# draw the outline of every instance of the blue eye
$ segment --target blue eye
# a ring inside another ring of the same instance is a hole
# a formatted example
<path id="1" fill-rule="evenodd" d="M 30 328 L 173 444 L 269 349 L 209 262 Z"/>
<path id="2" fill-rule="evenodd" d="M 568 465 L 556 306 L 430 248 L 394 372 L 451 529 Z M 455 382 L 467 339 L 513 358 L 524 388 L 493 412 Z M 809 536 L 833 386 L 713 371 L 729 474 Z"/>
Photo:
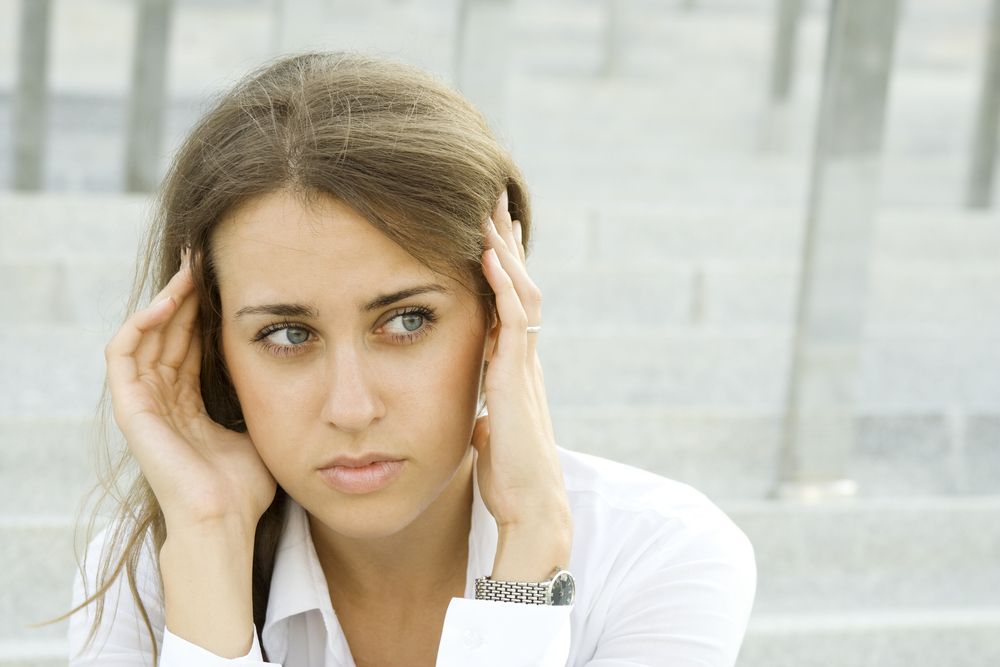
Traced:
<path id="1" fill-rule="evenodd" d="M 283 357 L 297 353 L 297 348 L 303 347 L 311 332 L 303 326 L 288 322 L 281 322 L 270 325 L 258 333 L 249 341 L 259 345 L 274 356 Z M 273 337 L 278 338 L 281 333 L 289 344 L 281 344 L 275 343 Z"/>
<path id="2" fill-rule="evenodd" d="M 400 343 L 411 343 L 426 334 L 432 327 L 433 323 L 436 319 L 434 314 L 431 310 L 424 308 L 415 308 L 397 314 L 388 320 L 386 324 L 398 320 L 403 328 L 403 334 L 390 334 L 393 340 Z"/>
<path id="3" fill-rule="evenodd" d="M 280 328 L 272 330 L 264 337 L 275 342 L 270 338 L 276 334 L 284 334 L 286 340 L 293 346 L 299 346 L 307 341 L 310 334 L 306 329 L 298 326 L 284 326 Z M 288 346 L 284 345 L 279 344 L 279 346 Z"/>

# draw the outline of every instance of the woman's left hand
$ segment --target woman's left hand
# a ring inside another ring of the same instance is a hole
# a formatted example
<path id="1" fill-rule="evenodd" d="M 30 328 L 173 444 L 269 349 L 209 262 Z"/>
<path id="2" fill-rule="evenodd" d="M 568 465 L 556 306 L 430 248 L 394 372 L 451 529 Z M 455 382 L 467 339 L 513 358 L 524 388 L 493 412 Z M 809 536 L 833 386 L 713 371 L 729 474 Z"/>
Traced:
<path id="1" fill-rule="evenodd" d="M 483 270 L 495 294 L 501 329 L 487 370 L 484 385 L 488 413 L 477 419 L 471 442 L 478 452 L 478 480 L 483 501 L 497 522 L 501 535 L 517 533 L 571 538 L 571 517 L 565 484 L 558 456 L 544 387 L 542 369 L 536 350 L 537 333 L 526 332 L 527 325 L 541 325 L 541 292 L 527 273 L 519 222 L 512 221 L 508 208 L 507 189 L 501 194 L 491 220 L 485 222 L 487 248 L 483 257 Z"/>

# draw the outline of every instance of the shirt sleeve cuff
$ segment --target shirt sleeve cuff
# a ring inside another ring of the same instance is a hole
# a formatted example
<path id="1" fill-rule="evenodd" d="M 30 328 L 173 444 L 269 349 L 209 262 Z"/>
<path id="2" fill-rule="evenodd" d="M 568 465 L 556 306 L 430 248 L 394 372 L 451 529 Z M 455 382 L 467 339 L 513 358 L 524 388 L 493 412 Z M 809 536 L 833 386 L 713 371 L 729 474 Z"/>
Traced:
<path id="1" fill-rule="evenodd" d="M 447 611 L 435 667 L 466 667 L 473 664 L 479 667 L 509 667 L 513 665 L 529 665 L 541 667 L 565 667 L 570 649 L 570 614 L 574 605 L 553 606 L 523 603 L 456 598 L 452 599 Z"/>
<path id="2" fill-rule="evenodd" d="M 170 632 L 169 628 L 164 627 L 162 654 L 160 658 L 160 667 L 221 667 L 235 665 L 258 667 L 282 667 L 277 663 L 265 662 L 263 660 L 256 629 L 254 624 L 252 645 L 248 654 L 244 656 L 235 658 L 223 658 Z"/>

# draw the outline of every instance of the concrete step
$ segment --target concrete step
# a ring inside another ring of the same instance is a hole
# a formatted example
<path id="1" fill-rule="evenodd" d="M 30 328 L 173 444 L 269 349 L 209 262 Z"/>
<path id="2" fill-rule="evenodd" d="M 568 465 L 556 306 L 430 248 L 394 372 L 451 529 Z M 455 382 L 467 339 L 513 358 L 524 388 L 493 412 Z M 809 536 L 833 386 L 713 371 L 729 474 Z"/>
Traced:
<path id="1" fill-rule="evenodd" d="M 779 110 L 769 110 L 762 79 L 766 64 L 729 61 L 710 70 L 686 64 L 651 86 L 648 79 L 586 77 L 516 76 L 511 79 L 504 137 L 534 183 L 547 185 L 549 171 L 615 182 L 615 173 L 601 167 L 610 164 L 627 164 L 640 179 L 645 171 L 660 178 L 660 184 L 642 179 L 653 194 L 672 191 L 694 179 L 706 179 L 706 184 L 739 189 L 739 180 L 718 181 L 711 171 L 696 168 L 708 157 L 765 159 L 770 155 L 806 157 L 811 156 L 818 101 L 818 70 L 804 70 L 799 85 L 803 91 Z M 885 137 L 883 191 L 889 201 L 927 201 L 930 193 L 939 196 L 961 186 L 968 166 L 968 141 L 978 85 L 976 66 L 960 70 L 899 72 L 894 84 Z M 57 93 L 51 100 L 49 185 L 58 190 L 119 190 L 126 104 L 123 94 Z M 166 115 L 166 154 L 170 153 L 204 110 L 203 91 L 197 97 L 183 96 L 170 100 Z M 10 116 L 11 93 L 0 91 L 0 116 Z M 776 175 L 758 169 L 743 176 L 756 182 Z M 765 130 L 775 146 L 771 153 L 759 151 Z M 800 176 L 808 176 L 808 165 L 802 164 Z M 913 174 L 923 175 L 918 189 Z M 767 193 L 780 198 L 780 189 Z M 635 128 L 646 127 L 640 138 Z M 946 169 L 934 166 L 943 159 Z"/>
<path id="2" fill-rule="evenodd" d="M 75 325 L 108 333 L 115 332 L 123 320 L 134 272 L 134 262 L 113 257 L 104 259 L 64 260 L 0 260 L 0 284 L 7 286 L 0 294 L 0 308 L 8 312 L 17 312 L 21 322 Z"/>
<path id="3" fill-rule="evenodd" d="M 613 155 L 600 157 L 603 164 L 589 164 L 574 159 L 575 154 L 553 150 L 553 156 L 523 156 L 518 158 L 533 188 L 566 199 L 586 200 L 612 204 L 616 201 L 630 201 L 654 207 L 658 202 L 671 201 L 692 205 L 708 201 L 725 201 L 744 207 L 805 205 L 809 186 L 808 167 L 804 162 L 774 169 L 766 157 L 745 156 L 740 154 L 699 156 L 696 147 L 682 152 L 691 154 L 682 165 L 664 157 L 659 165 L 647 166 Z M 879 203 L 894 207 L 964 207 L 966 158 L 950 157 L 939 160 L 904 157 L 898 162 L 885 162 L 879 180 Z"/>
<path id="4" fill-rule="evenodd" d="M 65 639 L 68 624 L 66 620 L 36 628 L 29 627 L 69 611 L 76 566 L 74 551 L 74 532 L 71 517 L 36 516 L 0 519 L 0 542 L 4 547 L 0 554 L 0 588 L 4 593 L 0 598 L 0 642 L 56 640 Z M 80 534 L 81 544 L 86 534 L 82 528 Z"/>
<path id="5" fill-rule="evenodd" d="M 557 440 L 564 447 L 621 461 L 692 485 L 715 500 L 764 499 L 773 490 L 780 453 L 782 422 L 781 415 L 741 411 L 616 408 L 579 408 L 552 406 L 551 413 Z M 845 474 L 856 481 L 863 498 L 1000 494 L 1000 412 L 976 414 L 908 413 L 860 414 L 855 420 L 856 439 Z M 94 414 L 77 417 L 0 417 L 0 487 L 8 490 L 0 499 L 0 517 L 75 514 L 96 482 L 97 434 Z M 125 445 L 113 421 L 109 422 L 112 451 L 122 451 Z"/>
<path id="6" fill-rule="evenodd" d="M 568 448 L 614 459 L 690 484 L 715 499 L 764 499 L 774 490 L 781 451 L 783 420 L 781 414 L 734 410 L 602 407 L 576 408 L 555 405 L 550 409 L 557 440 Z M 897 497 L 1000 493 L 1000 413 L 963 414 L 935 413 L 868 413 L 859 414 L 853 422 L 856 436 L 845 475 L 856 481 L 861 497 Z"/>
<path id="7" fill-rule="evenodd" d="M 1000 495 L 971 498 L 869 498 L 821 504 L 815 506 L 771 501 L 724 502 L 724 509 L 745 532 L 756 549 L 758 569 L 758 594 L 755 604 L 755 614 L 892 609 L 926 609 L 949 610 L 1000 608 Z"/>
<path id="8" fill-rule="evenodd" d="M 52 639 L 50 640 L 18 640 L 0 641 L 0 667 L 66 667 L 67 659 L 69 648 L 65 639 Z"/>
<path id="9" fill-rule="evenodd" d="M 33 327 L 29 325 L 12 332 L 0 332 L 0 344 L 5 346 L 0 358 L 0 394 L 4 400 L 0 415 L 4 417 L 21 416 L 75 417 L 94 414 L 105 373 L 104 349 L 108 341 L 103 332 L 74 326 L 49 326 Z"/>
<path id="10" fill-rule="evenodd" d="M 709 198 L 698 202 L 645 201 L 654 190 L 637 200 L 612 202 L 603 200 L 599 190 L 585 199 L 539 189 L 534 198 L 534 223 L 531 258 L 541 267 L 588 262 L 616 264 L 633 268 L 672 261 L 693 262 L 713 259 L 796 262 L 800 256 L 805 207 L 797 203 L 764 202 L 748 209 L 740 203 Z M 151 200 L 142 196 L 107 194 L 0 194 L 0 220 L 4 230 L 0 261 L 39 259 L 133 259 L 149 219 Z M 876 213 L 872 251 L 873 260 L 924 260 L 997 262 L 1000 257 L 1000 219 L 990 211 L 965 211 L 949 207 L 916 208 L 882 207 Z M 751 168 L 754 161 L 744 160 L 714 164 L 719 169 L 731 168 L 731 176 Z M 794 160 L 769 160 L 791 176 L 797 168 Z"/>
<path id="11" fill-rule="evenodd" d="M 534 215 L 539 267 L 553 263 L 617 263 L 635 268 L 672 260 L 695 262 L 713 259 L 798 262 L 801 252 L 806 207 L 793 204 L 762 204 L 746 207 L 739 203 L 718 204 L 650 203 L 642 201 L 604 202 L 598 198 L 586 200 L 588 204 L 569 204 L 554 192 L 538 196 Z M 957 264 L 971 261 L 997 264 L 1000 259 L 1000 219 L 992 211 L 964 211 L 949 207 L 912 208 L 884 207 L 877 210 L 872 232 L 871 258 L 875 265 L 882 261 L 940 260 Z"/>
<path id="12" fill-rule="evenodd" d="M 92 416 L 82 418 L 28 418 L 16 417 L 0 418 L 0 481 L 8 491 L 0 499 L 0 517 L 48 515 L 73 516 L 80 510 L 85 495 L 97 482 L 95 469 L 96 419 Z M 120 449 L 125 445 L 112 421 L 113 445 Z"/>
<path id="13" fill-rule="evenodd" d="M 1000 605 L 980 610 L 892 610 L 854 611 L 847 613 L 817 614 L 799 612 L 777 615 L 756 615 L 752 618 L 737 663 L 737 667 L 941 667 L 983 667 L 1000 663 Z"/>
<path id="14" fill-rule="evenodd" d="M 54 260 L 71 258 L 96 260 L 121 259 L 133 260 L 149 220 L 151 201 L 147 196 L 112 194 L 48 194 L 21 194 L 3 193 L 0 197 L 0 223 L 3 229 L 3 239 L 0 245 L 0 261 L 41 259 Z"/>

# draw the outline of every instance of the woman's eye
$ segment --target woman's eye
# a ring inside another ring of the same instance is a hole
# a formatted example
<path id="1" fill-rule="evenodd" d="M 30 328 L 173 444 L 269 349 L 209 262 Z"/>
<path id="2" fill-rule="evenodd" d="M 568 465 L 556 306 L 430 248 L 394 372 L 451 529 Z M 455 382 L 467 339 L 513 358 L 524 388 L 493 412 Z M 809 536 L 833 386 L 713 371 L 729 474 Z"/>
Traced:
<path id="1" fill-rule="evenodd" d="M 308 338 L 309 332 L 304 329 L 296 327 L 284 327 L 274 331 L 266 336 L 266 339 L 277 345 L 287 345 L 298 346 L 305 342 Z"/>
<path id="2" fill-rule="evenodd" d="M 251 342 L 256 343 L 272 354 L 279 357 L 288 356 L 296 353 L 298 347 L 303 347 L 311 334 L 308 330 L 299 326 L 285 324 L 272 326 L 260 332 Z"/>
<path id="3" fill-rule="evenodd" d="M 405 343 L 410 343 L 427 334 L 432 327 L 436 317 L 432 310 L 422 307 L 418 307 L 397 314 L 386 322 L 386 326 L 398 321 L 399 327 L 392 327 L 396 331 L 390 333 L 390 337 L 396 342 Z"/>
<path id="4" fill-rule="evenodd" d="M 398 315 L 389 320 L 389 323 L 397 321 L 401 324 L 401 328 L 396 330 L 401 333 L 410 333 L 419 330 L 424 321 L 424 317 L 417 313 L 409 313 Z"/>

